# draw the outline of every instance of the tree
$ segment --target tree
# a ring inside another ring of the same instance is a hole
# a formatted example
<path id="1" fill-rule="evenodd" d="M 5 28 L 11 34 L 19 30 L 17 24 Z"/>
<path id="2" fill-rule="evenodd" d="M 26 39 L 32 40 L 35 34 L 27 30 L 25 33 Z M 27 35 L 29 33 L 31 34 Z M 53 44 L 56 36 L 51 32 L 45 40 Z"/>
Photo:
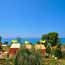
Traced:
<path id="1" fill-rule="evenodd" d="M 17 37 L 16 39 L 20 44 L 21 42 L 21 37 Z"/>
<path id="2" fill-rule="evenodd" d="M 44 34 L 44 36 L 43 34 L 41 39 L 44 40 L 48 40 L 49 38 L 48 34 Z"/>
<path id="3" fill-rule="evenodd" d="M 55 53 L 55 57 L 62 58 L 62 53 L 60 48 L 56 48 Z"/>
<path id="4" fill-rule="evenodd" d="M 37 44 L 40 44 L 40 41 L 37 41 Z"/>
<path id="5" fill-rule="evenodd" d="M 52 33 L 48 33 L 49 39 L 49 41 L 53 47 L 55 45 L 58 43 L 58 33 L 54 32 L 50 32 Z"/>
<path id="6" fill-rule="evenodd" d="M 2 39 L 2 38 L 0 35 L 0 43 Z"/>
<path id="7" fill-rule="evenodd" d="M 6 41 L 5 40 L 4 44 L 8 45 L 8 42 Z"/>
<path id="8" fill-rule="evenodd" d="M 42 59 L 43 61 L 43 56 L 42 58 L 40 51 L 35 52 L 35 49 L 27 50 L 23 47 L 21 47 L 21 49 L 17 55 L 16 56 L 14 65 L 44 65 Z M 22 52 L 23 52 L 23 53 L 22 54 Z"/>
<path id="9" fill-rule="evenodd" d="M 0 50 L 2 50 L 2 42 L 0 42 Z"/>
<path id="10" fill-rule="evenodd" d="M 58 33 L 54 32 L 50 32 L 50 33 L 43 35 L 41 39 L 44 40 L 48 41 L 46 42 L 49 43 L 47 42 L 51 43 L 52 46 L 55 46 L 58 42 Z"/>
<path id="11" fill-rule="evenodd" d="M 58 46 L 56 47 L 61 49 L 61 44 L 59 42 L 57 45 Z"/>
<path id="12" fill-rule="evenodd" d="M 2 37 L 0 35 L 0 50 L 2 50 L 2 41 L 1 43 Z"/>
<path id="13" fill-rule="evenodd" d="M 50 46 L 47 46 L 46 51 L 46 53 L 50 54 L 51 53 L 51 49 Z"/>

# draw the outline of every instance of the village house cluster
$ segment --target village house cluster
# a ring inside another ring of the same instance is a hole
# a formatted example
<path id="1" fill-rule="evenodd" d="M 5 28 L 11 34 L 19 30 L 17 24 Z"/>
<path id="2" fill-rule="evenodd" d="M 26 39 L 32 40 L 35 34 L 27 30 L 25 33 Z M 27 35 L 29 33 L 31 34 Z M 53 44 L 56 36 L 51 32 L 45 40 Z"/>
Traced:
<path id="1" fill-rule="evenodd" d="M 17 40 L 12 40 L 12 44 L 11 45 L 3 44 L 1 45 L 3 49 L 0 50 L 0 58 L 6 58 L 8 56 L 10 58 L 16 55 L 16 53 L 20 50 L 21 46 L 21 43 L 18 43 Z M 36 50 L 41 50 L 41 51 L 44 55 L 46 51 L 45 45 L 44 47 L 44 44 L 34 44 L 35 51 Z M 32 49 L 33 48 L 32 43 L 31 45 L 29 41 L 25 41 L 24 44 L 25 49 Z M 22 53 L 23 53 L 23 52 L 22 51 Z"/>

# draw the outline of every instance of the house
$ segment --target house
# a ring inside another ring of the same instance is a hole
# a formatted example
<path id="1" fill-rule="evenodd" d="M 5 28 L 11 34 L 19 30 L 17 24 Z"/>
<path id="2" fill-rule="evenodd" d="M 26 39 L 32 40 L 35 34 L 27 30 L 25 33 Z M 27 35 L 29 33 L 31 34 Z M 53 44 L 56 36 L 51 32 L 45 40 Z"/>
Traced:
<path id="1" fill-rule="evenodd" d="M 32 46 L 29 41 L 25 41 L 24 43 L 25 49 L 32 49 Z"/>
<path id="2" fill-rule="evenodd" d="M 7 56 L 8 51 L 6 50 L 8 50 L 8 46 L 5 44 L 0 44 L 0 59 L 6 58 Z M 0 41 L 0 43 L 1 43 L 1 42 Z"/>
<path id="3" fill-rule="evenodd" d="M 46 53 L 46 49 L 44 45 L 42 44 L 35 44 L 34 48 L 36 49 L 34 50 L 41 50 L 41 53 L 45 54 Z"/>
<path id="4" fill-rule="evenodd" d="M 11 57 L 15 55 L 16 55 L 16 54 L 20 48 L 20 43 L 13 43 L 10 48 L 9 51 L 9 57 Z"/>
<path id="5" fill-rule="evenodd" d="M 4 58 L 3 53 L 4 55 L 4 51 L 1 47 L 0 50 L 0 59 Z"/>
<path id="6" fill-rule="evenodd" d="M 40 44 L 40 47 L 41 51 L 43 54 L 46 53 L 46 49 L 44 45 L 42 44 Z"/>
<path id="7" fill-rule="evenodd" d="M 9 48 L 7 44 L 2 44 L 2 47 L 4 51 L 8 51 Z"/>

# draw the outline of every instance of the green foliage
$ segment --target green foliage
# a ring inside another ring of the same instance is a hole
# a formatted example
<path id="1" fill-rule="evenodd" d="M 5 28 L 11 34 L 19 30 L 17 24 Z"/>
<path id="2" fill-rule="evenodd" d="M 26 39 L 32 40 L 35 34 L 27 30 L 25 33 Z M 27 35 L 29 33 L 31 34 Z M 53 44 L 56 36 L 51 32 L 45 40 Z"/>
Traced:
<path id="1" fill-rule="evenodd" d="M 49 41 L 51 41 L 50 43 L 52 43 L 52 46 L 56 45 L 58 41 L 58 33 L 55 32 L 48 33 L 48 36 L 49 36 Z M 52 41 L 51 40 L 52 40 Z"/>
<path id="2" fill-rule="evenodd" d="M 42 61 L 42 57 L 40 51 L 35 52 L 35 49 L 33 49 L 29 50 L 22 47 L 22 48 L 18 54 L 16 55 L 15 64 L 13 65 L 44 65 Z"/>
<path id="3" fill-rule="evenodd" d="M 55 57 L 62 58 L 62 53 L 60 48 L 56 48 L 55 53 Z"/>
<path id="4" fill-rule="evenodd" d="M 62 54 L 62 58 L 65 59 L 65 51 L 63 51 Z"/>
<path id="5" fill-rule="evenodd" d="M 49 65 L 57 65 L 57 60 L 53 59 L 49 62 Z"/>
<path id="6" fill-rule="evenodd" d="M 0 35 L 0 49 L 2 49 L 2 44 L 1 39 L 2 41 L 2 37 Z"/>
<path id="7" fill-rule="evenodd" d="M 2 42 L 0 42 L 0 47 L 2 44 Z"/>
<path id="8" fill-rule="evenodd" d="M 42 38 L 40 39 L 45 40 L 49 39 L 48 34 L 46 34 L 42 35 Z"/>
<path id="9" fill-rule="evenodd" d="M 17 37 L 16 39 L 20 44 L 21 42 L 21 37 Z"/>
<path id="10" fill-rule="evenodd" d="M 2 38 L 0 35 L 0 43 L 2 39 Z"/>
<path id="11" fill-rule="evenodd" d="M 59 42 L 57 45 L 57 48 L 61 48 L 61 44 Z"/>
<path id="12" fill-rule="evenodd" d="M 8 42 L 6 41 L 3 43 L 8 45 Z"/>
<path id="13" fill-rule="evenodd" d="M 58 33 L 54 32 L 50 32 L 50 33 L 43 35 L 41 39 L 43 40 L 47 40 L 47 42 L 51 43 L 52 46 L 55 46 L 58 42 Z"/>
<path id="14" fill-rule="evenodd" d="M 51 49 L 50 46 L 47 46 L 46 51 L 46 53 L 50 54 L 51 53 Z"/>
<path id="15" fill-rule="evenodd" d="M 37 41 L 37 44 L 40 44 L 40 41 Z"/>
<path id="16" fill-rule="evenodd" d="M 14 62 L 15 65 L 18 65 L 17 55 Z"/>
<path id="17" fill-rule="evenodd" d="M 2 50 L 2 42 L 0 42 L 0 50 Z"/>

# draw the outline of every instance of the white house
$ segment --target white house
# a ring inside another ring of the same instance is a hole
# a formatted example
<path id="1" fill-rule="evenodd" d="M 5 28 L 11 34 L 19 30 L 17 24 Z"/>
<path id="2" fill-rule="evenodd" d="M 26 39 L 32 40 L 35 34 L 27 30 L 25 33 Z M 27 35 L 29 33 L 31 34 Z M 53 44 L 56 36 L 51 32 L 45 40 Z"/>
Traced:
<path id="1" fill-rule="evenodd" d="M 10 48 L 9 51 L 9 55 L 11 56 L 16 55 L 17 52 L 20 48 L 20 43 L 13 43 Z"/>

